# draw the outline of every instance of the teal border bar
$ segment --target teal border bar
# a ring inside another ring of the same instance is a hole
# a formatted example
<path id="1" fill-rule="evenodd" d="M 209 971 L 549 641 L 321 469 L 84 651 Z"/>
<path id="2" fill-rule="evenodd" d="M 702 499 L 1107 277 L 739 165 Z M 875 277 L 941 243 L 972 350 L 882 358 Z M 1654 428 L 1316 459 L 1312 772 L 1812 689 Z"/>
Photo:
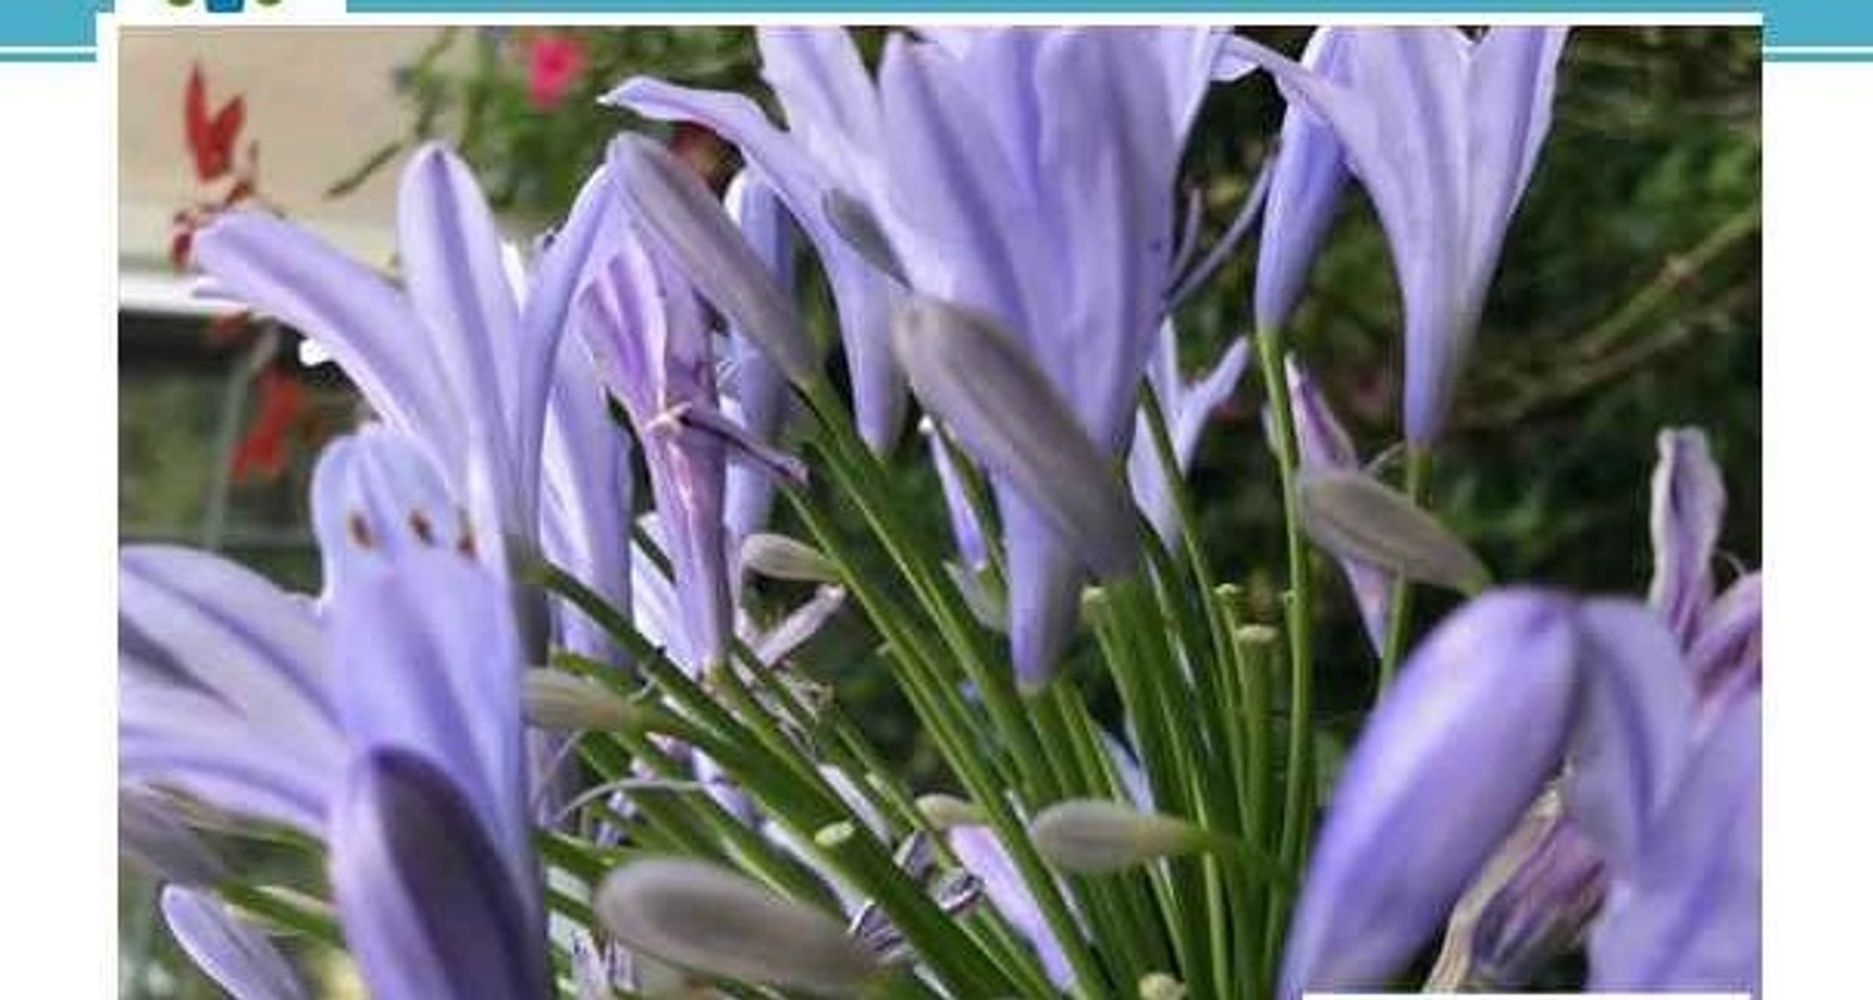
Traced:
<path id="1" fill-rule="evenodd" d="M 0 0 L 0 61 L 80 61 L 71 57 L 59 58 L 63 53 L 11 53 L 3 51 L 10 47 L 65 48 L 73 51 L 88 50 L 95 57 L 95 19 L 99 12 L 113 10 L 115 0 Z"/>
<path id="2" fill-rule="evenodd" d="M 1249 15 L 1260 13 L 1426 13 L 1458 16 L 1497 13 L 1614 14 L 1761 14 L 1764 24 L 1765 58 L 1771 61 L 1866 62 L 1873 51 L 1873 0 L 1310 0 L 1031 0 L 767 0 L 372 0 L 347 0 L 347 10 L 362 14 L 522 14 L 625 13 L 647 15 L 663 12 L 718 13 L 726 16 L 784 12 L 888 15 L 893 11 L 992 14 L 998 11 L 1059 14 L 1113 12 Z M 95 59 L 95 17 L 114 8 L 115 0 L 0 0 L 0 62 L 71 62 Z M 1855 51 L 1812 51 L 1827 46 L 1851 48 Z"/>
<path id="3" fill-rule="evenodd" d="M 1590 13 L 1733 14 L 1759 12 L 1765 0 L 1416 0 L 1136 0 L 912 0 L 895 3 L 866 0 L 706 0 L 673 3 L 668 0 L 347 0 L 347 10 L 358 13 L 618 13 L 651 14 L 669 12 L 741 14 L 758 13 L 857 13 L 888 14 L 895 10 L 920 13 L 1099 13 L 1103 12 L 1252 14 L 1257 13 L 1414 13 L 1427 14 Z"/>
<path id="4" fill-rule="evenodd" d="M 1765 46 L 1771 49 L 1782 46 L 1873 46 L 1873 3 L 1866 0 L 1764 0 L 1768 15 L 1765 20 Z"/>

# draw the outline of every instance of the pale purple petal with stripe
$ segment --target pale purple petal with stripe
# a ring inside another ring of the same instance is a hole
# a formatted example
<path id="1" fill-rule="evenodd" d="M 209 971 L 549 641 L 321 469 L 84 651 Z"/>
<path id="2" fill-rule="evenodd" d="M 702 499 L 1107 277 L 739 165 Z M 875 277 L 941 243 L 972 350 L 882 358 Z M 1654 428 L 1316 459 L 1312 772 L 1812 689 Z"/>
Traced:
<path id="1" fill-rule="evenodd" d="M 1257 330 L 1272 332 L 1285 324 L 1299 297 L 1320 244 L 1337 211 L 1349 173 L 1335 131 L 1304 106 L 1291 105 L 1284 114 L 1273 172 L 1268 191 L 1254 286 L 1254 306 Z M 1344 27 L 1316 28 L 1302 56 L 1301 65 L 1336 83 L 1347 83 L 1350 36 Z"/>
<path id="2" fill-rule="evenodd" d="M 1739 991 L 1760 995 L 1762 919 L 1761 701 L 1754 695 L 1738 701 L 1701 745 L 1655 825 L 1654 834 L 1632 867 L 1615 868 L 1615 882 L 1589 946 L 1591 988 L 1598 991 L 1680 990 Z"/>
<path id="3" fill-rule="evenodd" d="M 309 601 L 286 593 L 245 568 L 206 553 L 164 546 L 129 546 L 119 557 L 119 760 L 123 778 L 181 788 L 230 811 L 285 823 L 316 833 L 322 823 L 328 788 L 343 753 L 318 626 Z"/>
<path id="4" fill-rule="evenodd" d="M 520 701 L 522 660 L 507 583 L 453 550 L 413 551 L 385 564 L 365 547 L 354 545 L 346 554 L 360 563 L 334 594 L 328 612 L 339 707 L 350 746 L 357 750 L 386 747 L 416 755 L 448 777 L 495 846 L 509 860 L 516 885 L 526 885 L 531 859 Z"/>
<path id="5" fill-rule="evenodd" d="M 1736 580 L 1700 614 L 1697 630 L 1685 656 L 1700 698 L 1701 726 L 1726 710 L 1728 704 L 1745 695 L 1760 691 L 1762 679 L 1762 577 L 1758 571 Z"/>
<path id="6" fill-rule="evenodd" d="M 468 475 L 486 475 L 501 538 L 531 547 L 536 528 L 538 458 L 546 382 L 544 374 L 528 370 L 530 366 L 551 366 L 559 329 L 539 330 L 548 343 L 534 346 L 523 342 L 515 294 L 508 282 L 494 219 L 467 165 L 437 145 L 420 148 L 404 169 L 398 199 L 398 249 L 407 295 L 429 333 L 439 372 L 459 406 L 469 444 L 467 462 L 481 467 Z M 535 390 L 535 399 L 520 399 L 522 381 Z"/>
<path id="7" fill-rule="evenodd" d="M 686 412 L 716 410 L 715 362 L 698 300 L 674 266 L 643 245 L 629 240 L 583 293 L 580 335 L 592 353 L 600 378 L 621 403 L 637 437 L 648 471 L 657 513 L 661 547 L 672 563 L 680 614 L 674 621 L 684 632 L 681 648 L 697 659 L 683 664 L 693 671 L 725 659 L 732 630 L 728 539 L 724 518 L 728 445 L 724 438 L 685 419 Z"/>
<path id="8" fill-rule="evenodd" d="M 1532 175 L 1551 122 L 1557 68 L 1567 32 L 1565 28 L 1501 25 L 1489 29 L 1473 50 L 1468 80 L 1469 132 L 1468 228 L 1465 241 L 1466 300 L 1478 303 L 1486 296 L 1510 221 Z"/>
<path id="9" fill-rule="evenodd" d="M 310 995 L 283 955 L 258 928 L 234 916 L 225 904 L 209 892 L 170 885 L 161 890 L 160 906 L 165 922 L 180 945 L 200 969 L 236 1000 L 300 1000 Z"/>
<path id="10" fill-rule="evenodd" d="M 1710 454 L 1707 438 L 1697 428 L 1668 428 L 1658 434 L 1658 460 L 1653 473 L 1650 523 L 1654 569 L 1648 600 L 1681 642 L 1690 642 L 1698 616 L 1713 597 L 1712 566 L 1726 502 L 1722 476 Z"/>
<path id="11" fill-rule="evenodd" d="M 193 245 L 194 258 L 219 288 L 248 306 L 286 321 L 328 351 L 378 414 L 426 443 L 438 461 L 449 461 L 462 450 L 464 438 L 459 410 L 440 374 L 427 329 L 402 297 L 377 273 L 353 261 L 328 244 L 295 225 L 258 211 L 224 214 L 198 234 Z"/>
<path id="12" fill-rule="evenodd" d="M 1432 936 L 1464 889 L 1562 762 L 1576 691 L 1576 649 L 1571 600 L 1559 594 L 1511 588 L 1477 598 L 1448 617 L 1415 649 L 1369 719 L 1345 766 L 1326 813 L 1289 931 L 1280 996 L 1293 999 L 1304 990 L 1381 988 Z"/>
<path id="13" fill-rule="evenodd" d="M 1569 812 L 1615 865 L 1630 865 L 1648 838 L 1651 824 L 1678 780 L 1691 739 L 1692 686 L 1679 649 L 1658 618 L 1636 600 L 1606 599 L 1584 602 L 1579 609 L 1582 694 L 1580 717 L 1570 750 L 1570 769 L 1563 793 Z"/>
<path id="14" fill-rule="evenodd" d="M 725 394 L 733 397 L 737 417 L 753 440 L 771 445 L 781 430 L 789 399 L 784 375 L 745 334 L 731 329 L 729 336 L 731 373 L 722 380 Z M 784 289 L 793 289 L 795 282 L 793 229 L 771 187 L 745 170 L 733 179 L 724 198 L 725 206 L 747 240 Z M 774 495 L 773 477 L 758 470 L 735 464 L 728 470 L 725 516 L 731 539 L 739 539 L 766 526 Z"/>
<path id="15" fill-rule="evenodd" d="M 963 868 L 978 879 L 990 902 L 1010 925 L 1030 943 L 1051 981 L 1062 989 L 1069 989 L 1074 981 L 1071 965 L 1034 897 L 995 833 L 986 826 L 957 826 L 946 832 L 949 844 Z"/>
<path id="16" fill-rule="evenodd" d="M 1178 367 L 1175 330 L 1167 319 L 1161 331 L 1159 347 L 1155 349 L 1147 377 L 1165 413 L 1176 469 L 1187 473 L 1204 427 L 1234 392 L 1251 357 L 1247 340 L 1235 339 L 1213 367 L 1188 384 Z M 1139 415 L 1127 461 L 1127 473 L 1137 505 L 1145 512 L 1161 536 L 1170 542 L 1180 530 L 1164 473 L 1164 463 L 1143 415 Z"/>
<path id="17" fill-rule="evenodd" d="M 472 805 L 443 769 L 424 754 L 381 746 L 360 755 L 346 773 L 344 789 L 335 806 L 330 838 L 330 873 L 349 948 L 372 995 L 383 1000 L 430 1000 L 473 997 L 482 1000 L 544 1000 L 552 995 L 543 932 L 513 880 L 512 858 L 505 858 Z M 529 849 L 522 863 L 534 865 Z"/>

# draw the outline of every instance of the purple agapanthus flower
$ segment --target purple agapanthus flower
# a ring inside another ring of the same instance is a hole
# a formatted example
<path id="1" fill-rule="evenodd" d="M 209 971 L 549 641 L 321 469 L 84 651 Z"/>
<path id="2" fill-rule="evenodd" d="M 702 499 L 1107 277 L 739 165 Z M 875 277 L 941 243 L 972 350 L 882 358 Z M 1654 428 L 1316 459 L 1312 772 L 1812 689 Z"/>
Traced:
<path id="1" fill-rule="evenodd" d="M 755 103 L 741 94 L 693 90 L 642 76 L 628 81 L 606 99 L 650 117 L 702 123 L 741 149 L 750 170 L 784 203 L 815 248 L 835 297 L 860 433 L 875 450 L 888 450 L 900 434 L 905 408 L 905 385 L 889 352 L 888 329 L 897 287 L 842 236 L 828 211 L 828 199 L 838 195 L 867 205 L 881 192 L 883 161 L 878 94 L 844 29 L 769 27 L 757 30 L 764 75 L 787 114 L 787 131 L 774 126 Z"/>
<path id="2" fill-rule="evenodd" d="M 1389 241 L 1405 304 L 1405 429 L 1408 440 L 1422 446 L 1437 438 L 1476 329 L 1511 217 L 1531 176 L 1550 121 L 1556 70 L 1566 29 L 1500 25 L 1475 39 L 1451 27 L 1348 28 L 1331 65 L 1309 69 L 1250 41 L 1253 60 L 1278 80 L 1287 95 L 1332 129 L 1349 166 L 1368 192 Z M 1283 306 L 1285 278 L 1268 295 L 1271 310 Z M 1269 266 L 1291 275 L 1302 263 L 1284 257 Z M 1319 145 L 1307 145 L 1305 156 L 1325 156 Z M 1317 220 L 1295 228 L 1304 236 Z M 1277 214 L 1271 189 L 1271 223 Z"/>
<path id="3" fill-rule="evenodd" d="M 336 362 L 383 420 L 421 445 L 484 537 L 484 559 L 526 562 L 543 551 L 600 593 L 621 605 L 628 601 L 625 536 L 617 533 L 630 506 L 622 437 L 611 427 L 583 352 L 566 350 L 563 336 L 594 242 L 614 224 L 615 200 L 601 175 L 588 184 L 566 222 L 525 274 L 511 276 L 492 215 L 465 163 L 437 145 L 418 150 L 404 171 L 399 193 L 398 238 L 403 291 L 294 224 L 255 211 L 224 215 L 198 235 L 193 251 L 216 296 L 231 298 L 290 322 Z M 556 610 L 561 642 L 601 656 L 611 652 L 596 632 L 562 606 Z M 536 624 L 528 621 L 529 645 L 538 645 Z"/>
<path id="4" fill-rule="evenodd" d="M 1761 695 L 1761 575 L 1748 572 L 1718 593 L 1713 572 L 1725 501 L 1721 474 L 1711 458 L 1705 436 L 1697 429 L 1673 428 L 1660 432 L 1652 489 L 1653 576 L 1647 604 L 1672 637 L 1694 696 L 1694 740 L 1700 740 L 1732 715 L 1736 705 Z M 1469 951 L 1470 975 L 1488 985 L 1521 986 L 1528 975 L 1579 941 L 1599 899 L 1607 893 L 1610 875 L 1604 850 L 1580 832 L 1571 816 L 1556 819 L 1552 839 L 1565 847 L 1530 852 L 1506 882 L 1479 899 L 1480 918 L 1461 945 Z"/>
<path id="5" fill-rule="evenodd" d="M 1130 444 L 1137 390 L 1154 346 L 1172 259 L 1176 172 L 1185 136 L 1212 76 L 1242 73 L 1243 66 L 1224 56 L 1230 35 L 1205 29 L 1085 29 L 945 31 L 926 42 L 900 36 L 889 42 L 878 76 L 890 194 L 880 215 L 917 291 L 982 311 L 1004 326 L 1060 393 L 1096 446 L 1116 455 Z M 1017 672 L 1030 683 L 1047 678 L 1073 625 L 1081 570 L 1033 504 L 997 482 L 1009 569 L 1011 639 Z"/>
<path id="6" fill-rule="evenodd" d="M 1753 727 L 1732 721 L 1754 712 L 1754 698 L 1738 700 L 1708 736 L 1698 736 L 1694 690 L 1677 644 L 1659 618 L 1637 601 L 1583 600 L 1555 592 L 1513 589 L 1489 593 L 1454 613 L 1415 650 L 1355 746 L 1330 804 L 1289 933 L 1281 995 L 1294 998 L 1303 990 L 1381 987 L 1429 940 L 1469 883 L 1547 784 L 1560 774 L 1564 807 L 1606 861 L 1613 887 L 1590 953 L 1593 981 L 1656 988 L 1754 989 L 1758 978 L 1760 829 L 1751 820 L 1759 806 L 1759 745 Z"/>
<path id="7" fill-rule="evenodd" d="M 935 29 L 891 38 L 875 84 L 845 32 L 772 29 L 761 34 L 765 72 L 787 108 L 789 132 L 780 132 L 743 96 L 686 90 L 643 78 L 627 82 L 612 99 L 650 116 L 698 121 L 732 140 L 784 201 L 818 248 L 838 293 L 863 430 L 875 446 L 895 435 L 898 385 L 874 303 L 890 295 L 896 279 L 848 242 L 827 207 L 836 202 L 865 209 L 916 291 L 982 311 L 1011 331 L 1072 406 L 1089 435 L 1110 454 L 1129 443 L 1136 389 L 1145 369 L 1171 275 L 1174 178 L 1183 142 L 1212 77 L 1235 78 L 1248 70 L 1226 32 L 1209 29 L 1094 29 Z M 1009 541 L 1014 657 L 1024 679 L 1044 679 L 1071 629 L 1078 569 L 1032 506 L 998 486 Z M 856 331 L 849 320 L 871 316 Z"/>
<path id="8" fill-rule="evenodd" d="M 442 478 L 417 443 L 383 428 L 341 441 L 314 475 L 314 517 L 329 573 L 322 602 L 283 592 L 265 580 L 213 555 L 166 547 L 129 547 L 120 555 L 121 770 L 125 778 L 188 793 L 237 815 L 285 823 L 326 841 L 342 921 L 374 996 L 545 997 L 548 987 L 541 951 L 544 923 L 532 849 L 519 689 L 523 660 L 509 581 L 485 561 L 465 514 L 438 503 Z"/>

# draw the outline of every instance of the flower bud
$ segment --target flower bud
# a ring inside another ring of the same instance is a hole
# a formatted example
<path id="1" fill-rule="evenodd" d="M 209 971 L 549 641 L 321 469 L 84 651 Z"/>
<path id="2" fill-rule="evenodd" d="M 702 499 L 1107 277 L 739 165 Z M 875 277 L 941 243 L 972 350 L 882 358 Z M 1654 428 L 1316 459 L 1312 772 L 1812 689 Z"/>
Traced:
<path id="1" fill-rule="evenodd" d="M 1184 1000 L 1188 993 L 1187 987 L 1173 976 L 1163 972 L 1151 972 L 1140 978 L 1138 985 L 1138 1000 Z"/>
<path id="2" fill-rule="evenodd" d="M 983 825 L 987 821 L 982 809 L 974 803 L 954 796 L 940 793 L 933 793 L 917 797 L 915 804 L 920 813 L 939 831 L 955 826 Z"/>
<path id="3" fill-rule="evenodd" d="M 1352 559 L 1407 578 L 1473 594 L 1487 586 L 1491 577 L 1482 563 L 1462 542 L 1409 499 L 1359 471 L 1320 469 L 1304 471 L 1301 477 L 1302 513 L 1306 530 L 1315 542 L 1343 559 Z"/>
<path id="4" fill-rule="evenodd" d="M 595 895 L 595 908 L 606 927 L 628 948 L 674 964 L 724 978 L 784 988 L 846 995 L 858 990 L 881 968 L 876 958 L 825 913 L 774 894 L 741 875 L 707 863 L 681 858 L 655 858 L 632 863 L 609 874 Z"/>
<path id="5" fill-rule="evenodd" d="M 820 354 L 802 329 L 790 299 L 697 174 L 674 155 L 648 137 L 626 134 L 612 142 L 607 163 L 634 217 L 681 266 L 694 287 L 772 360 L 791 382 L 807 385 L 820 377 Z"/>
<path id="6" fill-rule="evenodd" d="M 226 867 L 201 839 L 176 813 L 167 796 L 142 786 L 124 785 L 119 788 L 119 842 L 123 852 L 150 873 L 168 882 L 189 885 L 205 885 L 217 882 L 227 875 Z"/>
<path id="7" fill-rule="evenodd" d="M 827 220 L 842 240 L 870 264 L 902 286 L 909 286 L 905 270 L 877 218 L 865 203 L 836 188 L 827 192 L 823 200 L 823 207 Z"/>
<path id="8" fill-rule="evenodd" d="M 923 406 L 943 421 L 991 473 L 1033 505 L 1061 542 L 1078 560 L 1102 577 L 1126 576 L 1136 568 L 1138 552 L 1133 504 L 1114 474 L 1109 461 L 1048 378 L 997 323 L 982 314 L 933 299 L 915 297 L 898 312 L 891 338 L 898 358 Z"/>
<path id="9" fill-rule="evenodd" d="M 757 532 L 749 535 L 743 541 L 740 552 L 741 563 L 744 568 L 771 579 L 806 582 L 839 583 L 838 568 L 819 551 L 803 542 L 780 534 Z"/>
<path id="10" fill-rule="evenodd" d="M 1189 852 L 1204 845 L 1203 831 L 1180 819 L 1136 811 L 1131 806 L 1108 800 L 1079 799 L 1058 803 L 1042 811 L 1031 824 L 1030 832 L 1037 850 L 1052 866 L 1077 874 L 1101 874 L 1117 871 L 1166 856 Z"/>
<path id="11" fill-rule="evenodd" d="M 612 731 L 628 728 L 635 719 L 635 711 L 629 702 L 597 683 L 559 670 L 533 669 L 525 673 L 523 692 L 525 715 L 529 723 L 539 728 L 561 732 L 594 731 Z"/>

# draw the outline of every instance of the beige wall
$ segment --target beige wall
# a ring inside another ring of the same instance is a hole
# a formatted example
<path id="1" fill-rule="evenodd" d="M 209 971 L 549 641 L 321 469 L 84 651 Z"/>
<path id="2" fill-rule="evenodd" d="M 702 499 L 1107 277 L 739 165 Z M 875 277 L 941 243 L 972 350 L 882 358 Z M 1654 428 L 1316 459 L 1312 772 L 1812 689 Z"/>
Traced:
<path id="1" fill-rule="evenodd" d="M 247 123 L 242 135 L 260 142 L 262 189 L 288 213 L 366 260 L 381 264 L 390 258 L 396 165 L 344 199 L 327 201 L 322 193 L 384 143 L 406 132 L 411 109 L 394 94 L 392 72 L 433 37 L 432 29 L 337 29 L 167 28 L 123 31 L 119 51 L 120 256 L 127 271 L 164 271 L 173 211 L 200 196 L 183 136 L 182 101 L 190 65 L 199 59 L 208 78 L 211 110 L 236 92 L 246 97 Z"/>

